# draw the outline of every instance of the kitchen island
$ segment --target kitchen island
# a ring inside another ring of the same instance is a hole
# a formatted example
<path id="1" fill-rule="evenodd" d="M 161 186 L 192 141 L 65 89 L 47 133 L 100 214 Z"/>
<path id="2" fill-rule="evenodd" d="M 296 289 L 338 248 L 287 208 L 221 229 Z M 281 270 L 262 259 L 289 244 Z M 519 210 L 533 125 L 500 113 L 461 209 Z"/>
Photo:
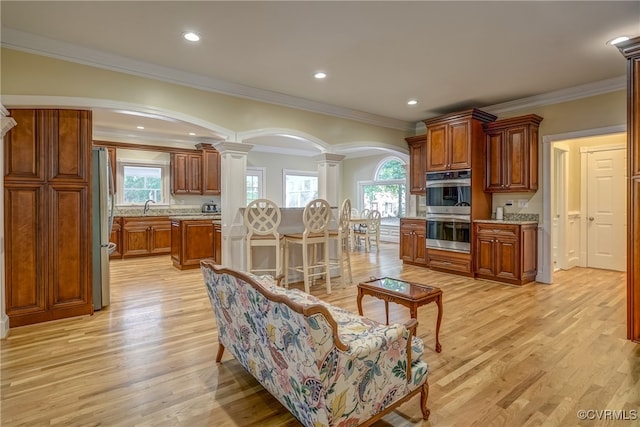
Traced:
<path id="1" fill-rule="evenodd" d="M 198 268 L 201 259 L 213 259 L 215 263 L 220 264 L 222 256 L 222 239 L 220 214 L 201 214 L 199 215 L 189 215 L 171 216 L 171 257 L 174 267 L 181 269 L 185 269 Z"/>

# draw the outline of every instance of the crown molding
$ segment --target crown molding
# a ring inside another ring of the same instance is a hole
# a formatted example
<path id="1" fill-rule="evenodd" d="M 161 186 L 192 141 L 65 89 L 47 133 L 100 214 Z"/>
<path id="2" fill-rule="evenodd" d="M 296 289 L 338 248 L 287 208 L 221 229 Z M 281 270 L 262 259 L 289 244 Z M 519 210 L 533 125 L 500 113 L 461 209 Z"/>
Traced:
<path id="1" fill-rule="evenodd" d="M 413 129 L 413 123 L 319 102 L 266 90 L 228 82 L 196 74 L 180 71 L 172 68 L 154 65 L 145 62 L 71 44 L 4 27 L 2 31 L 2 46 L 11 49 L 100 68 L 168 82 L 211 92 L 263 102 L 366 123 L 378 126 L 406 131 Z"/>

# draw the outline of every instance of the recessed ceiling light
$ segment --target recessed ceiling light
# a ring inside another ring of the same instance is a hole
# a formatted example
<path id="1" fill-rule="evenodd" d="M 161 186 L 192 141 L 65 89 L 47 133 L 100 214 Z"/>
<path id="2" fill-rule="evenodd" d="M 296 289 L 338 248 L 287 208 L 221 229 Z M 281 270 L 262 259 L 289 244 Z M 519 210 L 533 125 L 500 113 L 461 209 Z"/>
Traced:
<path id="1" fill-rule="evenodd" d="M 323 72 L 316 72 L 314 75 L 315 78 L 318 79 L 323 79 L 327 77 L 327 74 Z"/>
<path id="2" fill-rule="evenodd" d="M 137 126 L 137 129 L 144 130 L 145 129 L 144 126 Z"/>
<path id="3" fill-rule="evenodd" d="M 417 100 L 413 99 L 411 100 L 410 100 L 406 103 L 409 105 L 415 105 L 419 102 Z"/>
<path id="4" fill-rule="evenodd" d="M 626 36 L 619 36 L 615 38 L 608 41 L 607 44 L 611 45 L 615 45 L 625 41 L 629 40 L 630 37 Z"/>
<path id="5" fill-rule="evenodd" d="M 190 137 L 191 136 L 195 136 L 197 134 L 194 132 L 189 132 Z"/>
<path id="6" fill-rule="evenodd" d="M 192 32 L 188 32 L 183 34 L 183 37 L 187 40 L 192 42 L 196 42 L 200 40 L 200 36 L 197 34 Z"/>

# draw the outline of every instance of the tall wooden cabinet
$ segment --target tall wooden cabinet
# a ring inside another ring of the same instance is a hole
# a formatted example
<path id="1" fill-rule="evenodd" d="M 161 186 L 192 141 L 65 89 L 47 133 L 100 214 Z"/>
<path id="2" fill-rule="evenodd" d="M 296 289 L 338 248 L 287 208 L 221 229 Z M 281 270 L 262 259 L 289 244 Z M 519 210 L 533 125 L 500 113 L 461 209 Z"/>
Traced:
<path id="1" fill-rule="evenodd" d="M 18 124 L 5 135 L 4 151 L 5 165 L 5 191 L 6 307 L 11 327 L 92 313 L 90 200 L 91 132 L 91 112 L 78 110 L 52 110 L 16 109 L 9 112 Z"/>
<path id="2" fill-rule="evenodd" d="M 410 157 L 409 170 L 409 181 L 410 193 L 416 195 L 426 195 L 426 172 L 425 168 L 426 164 L 427 136 L 426 135 L 418 135 L 406 138 L 405 140 L 409 146 Z"/>
<path id="3" fill-rule="evenodd" d="M 628 104 L 627 108 L 628 146 L 628 220 L 627 228 L 628 232 L 627 245 L 627 338 L 640 344 L 640 36 L 617 45 L 620 51 L 627 59 L 627 78 Z"/>
<path id="4" fill-rule="evenodd" d="M 400 258 L 404 261 L 402 263 L 426 266 L 427 262 L 426 255 L 426 220 L 422 219 L 404 218 L 400 218 Z"/>
<path id="5" fill-rule="evenodd" d="M 484 124 L 486 151 L 486 181 L 485 192 L 521 192 L 536 191 L 538 187 L 538 130 L 542 117 L 532 114 L 492 122 Z"/>

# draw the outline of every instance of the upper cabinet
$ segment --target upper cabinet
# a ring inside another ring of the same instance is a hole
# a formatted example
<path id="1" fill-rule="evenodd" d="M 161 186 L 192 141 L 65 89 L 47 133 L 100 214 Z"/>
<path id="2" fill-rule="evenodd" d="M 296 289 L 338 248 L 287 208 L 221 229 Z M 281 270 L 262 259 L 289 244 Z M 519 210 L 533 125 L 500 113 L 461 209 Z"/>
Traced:
<path id="1" fill-rule="evenodd" d="M 483 136 L 482 124 L 494 120 L 496 116 L 477 109 L 473 109 L 425 120 L 424 121 L 427 128 L 426 161 L 426 172 L 466 169 L 472 168 L 472 154 L 474 145 L 482 144 Z"/>
<path id="2" fill-rule="evenodd" d="M 409 171 L 410 189 L 410 193 L 416 195 L 425 195 L 426 189 L 425 161 L 426 155 L 427 138 L 426 134 L 409 137 L 405 139 L 409 146 L 410 156 Z"/>
<path id="3" fill-rule="evenodd" d="M 532 114 L 488 123 L 484 125 L 486 150 L 486 179 L 485 192 L 517 192 L 536 191 L 538 187 L 538 133 L 539 125 L 543 118 Z"/>
<path id="4" fill-rule="evenodd" d="M 171 153 L 171 194 L 210 195 L 220 195 L 220 155 L 218 151 L 205 145 L 199 153 Z"/>

